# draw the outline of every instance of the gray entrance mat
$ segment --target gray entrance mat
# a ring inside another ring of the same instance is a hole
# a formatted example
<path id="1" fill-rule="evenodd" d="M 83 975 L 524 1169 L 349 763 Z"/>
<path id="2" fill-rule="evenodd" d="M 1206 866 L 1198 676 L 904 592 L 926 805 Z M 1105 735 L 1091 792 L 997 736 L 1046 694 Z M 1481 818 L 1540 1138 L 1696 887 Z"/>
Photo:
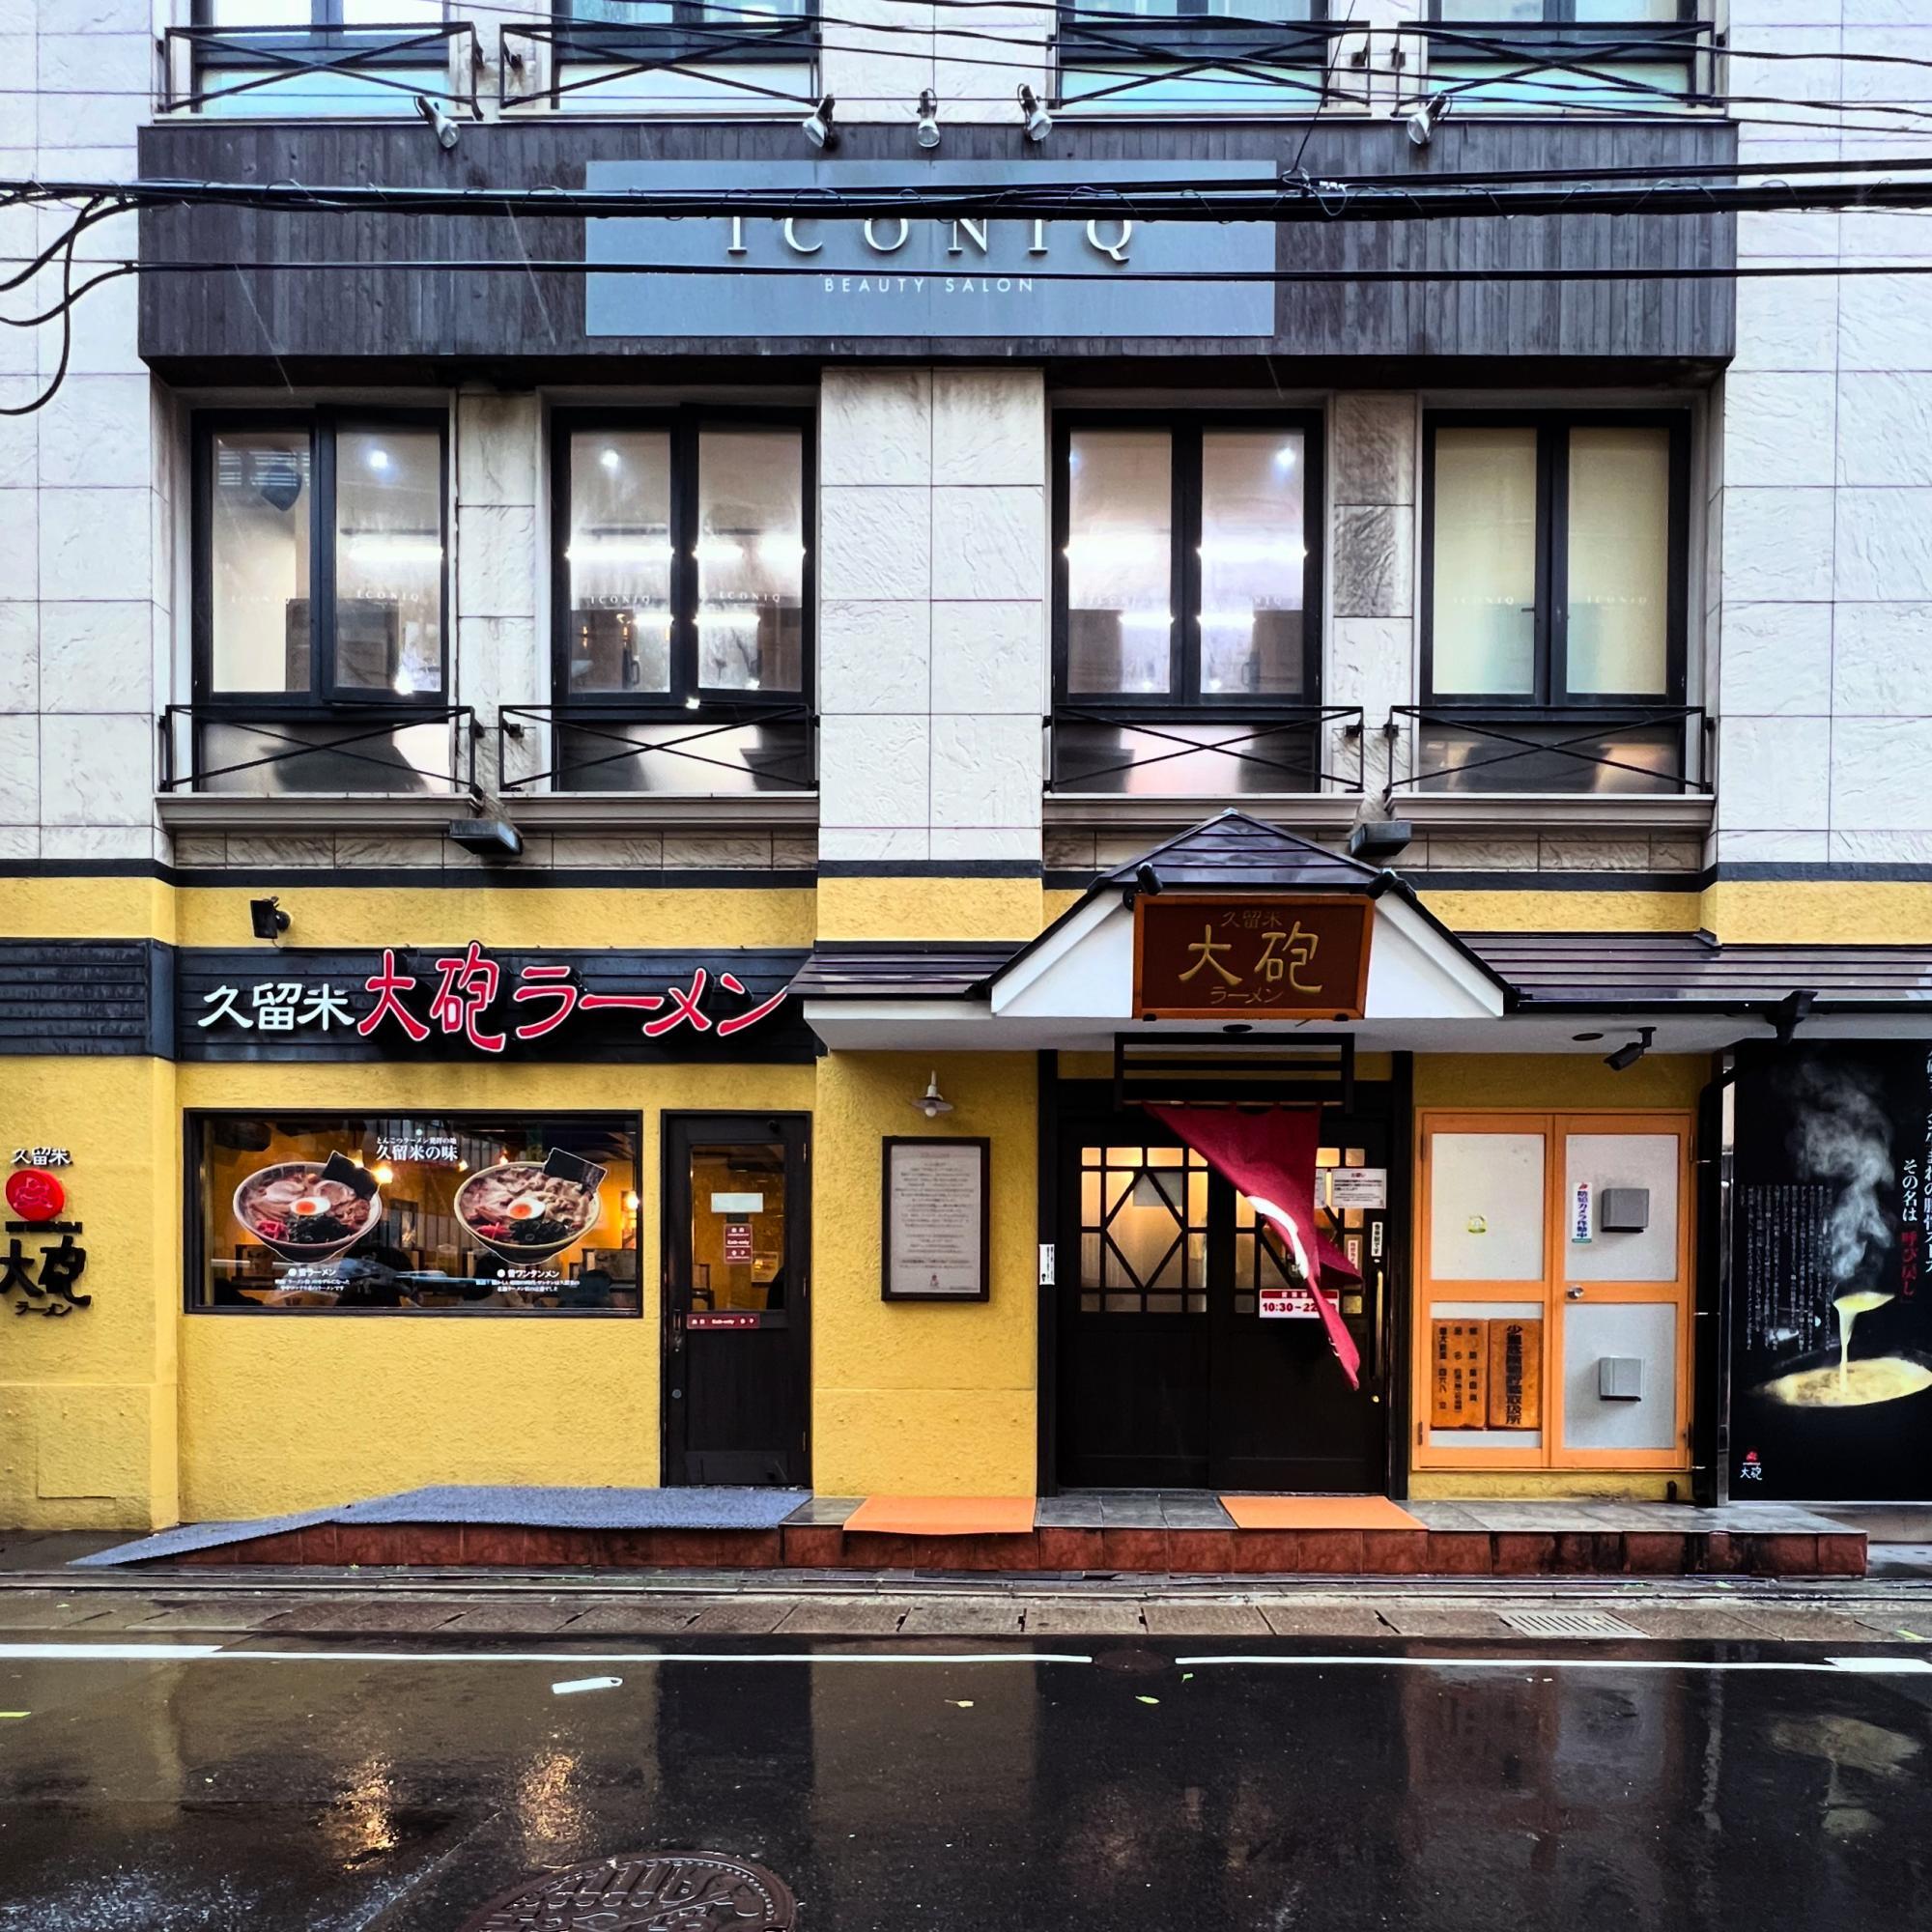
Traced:
<path id="1" fill-rule="evenodd" d="M 412 1523 L 500 1525 L 532 1528 L 714 1530 L 766 1530 L 776 1528 L 810 1498 L 808 1491 L 787 1489 L 689 1488 L 668 1489 L 440 1484 L 334 1507 L 251 1520 L 186 1524 L 74 1559 L 71 1567 L 111 1567 L 156 1561 L 332 1521 L 356 1524 Z"/>

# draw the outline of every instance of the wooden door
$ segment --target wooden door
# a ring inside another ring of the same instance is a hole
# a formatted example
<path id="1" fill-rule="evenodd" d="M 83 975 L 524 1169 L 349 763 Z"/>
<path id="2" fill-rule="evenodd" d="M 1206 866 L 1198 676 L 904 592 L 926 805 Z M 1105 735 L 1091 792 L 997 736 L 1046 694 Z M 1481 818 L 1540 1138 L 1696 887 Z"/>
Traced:
<path id="1" fill-rule="evenodd" d="M 809 1135 L 803 1115 L 666 1116 L 664 1140 L 663 1460 L 668 1484 L 802 1485 L 809 1483 Z"/>

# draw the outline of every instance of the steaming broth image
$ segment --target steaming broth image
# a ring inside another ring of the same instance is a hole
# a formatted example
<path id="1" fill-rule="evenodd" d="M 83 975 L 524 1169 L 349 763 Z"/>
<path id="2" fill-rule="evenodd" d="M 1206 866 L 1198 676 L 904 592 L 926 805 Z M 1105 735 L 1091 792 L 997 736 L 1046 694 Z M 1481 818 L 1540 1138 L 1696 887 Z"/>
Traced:
<path id="1" fill-rule="evenodd" d="M 1849 1351 L 1857 1319 L 1893 1301 L 1892 1294 L 1864 1289 L 1836 1297 L 1833 1303 L 1839 1329 L 1838 1362 L 1835 1368 L 1814 1368 L 1779 1377 L 1766 1385 L 1764 1393 L 1788 1406 L 1812 1408 L 1856 1407 L 1896 1400 L 1932 1386 L 1932 1367 L 1903 1356 L 1885 1356 L 1852 1362 Z"/>
<path id="2" fill-rule="evenodd" d="M 1860 1360 L 1843 1367 L 1818 1367 L 1778 1378 L 1765 1385 L 1762 1393 L 1784 1406 L 1802 1408 L 1839 1408 L 1860 1407 L 1895 1401 L 1932 1387 L 1932 1366 L 1908 1357 L 1890 1356 Z"/>

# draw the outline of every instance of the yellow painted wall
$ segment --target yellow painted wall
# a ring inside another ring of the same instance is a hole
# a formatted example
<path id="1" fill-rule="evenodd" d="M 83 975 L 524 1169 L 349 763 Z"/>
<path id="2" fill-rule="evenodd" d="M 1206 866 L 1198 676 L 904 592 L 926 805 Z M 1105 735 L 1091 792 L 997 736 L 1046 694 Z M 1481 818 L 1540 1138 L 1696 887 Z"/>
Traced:
<path id="1" fill-rule="evenodd" d="M 189 1520 L 265 1515 L 441 1481 L 647 1485 L 658 1480 L 662 1110 L 811 1109 L 812 1066 L 360 1065 L 190 1065 L 178 1069 L 182 1108 L 279 1106 L 350 1111 L 421 1109 L 637 1111 L 643 1115 L 639 1228 L 642 1316 L 631 1319 L 200 1314 L 182 1317 L 182 1512 Z"/>
<path id="2" fill-rule="evenodd" d="M 827 939 L 1031 939 L 1043 925 L 1043 893 L 1038 877 L 829 877 L 818 881 L 817 931 Z"/>
<path id="3" fill-rule="evenodd" d="M 172 1066 L 144 1057 L 32 1057 L 0 1062 L 0 1158 L 21 1145 L 70 1148 L 74 1164 L 59 1172 L 69 1200 L 62 1218 L 79 1221 L 87 1264 L 75 1292 L 93 1296 L 91 1305 L 56 1319 L 0 1309 L 0 1523 L 20 1527 L 140 1528 L 176 1520 L 176 1351 L 179 1281 L 179 1139 L 172 1100 Z M 42 1245 L 59 1236 L 14 1236 L 37 1275 Z"/>
<path id="4" fill-rule="evenodd" d="M 813 1479 L 820 1493 L 1034 1494 L 1037 1469 L 1037 1266 L 1036 1061 L 1028 1054 L 928 1056 L 835 1054 L 820 1062 L 814 1134 Z M 882 1138 L 926 1133 L 991 1137 L 991 1297 L 984 1303 L 883 1302 L 881 1295 Z M 910 1104 L 935 1067 L 954 1112 L 928 1125 Z"/>
<path id="5" fill-rule="evenodd" d="M 1599 1051 L 1563 1055 L 1474 1055 L 1418 1054 L 1414 1061 L 1414 1104 L 1418 1107 L 1517 1107 L 1573 1111 L 1605 1108 L 1693 1107 L 1712 1071 L 1708 1056 L 1650 1054 L 1621 1073 L 1605 1065 Z"/>

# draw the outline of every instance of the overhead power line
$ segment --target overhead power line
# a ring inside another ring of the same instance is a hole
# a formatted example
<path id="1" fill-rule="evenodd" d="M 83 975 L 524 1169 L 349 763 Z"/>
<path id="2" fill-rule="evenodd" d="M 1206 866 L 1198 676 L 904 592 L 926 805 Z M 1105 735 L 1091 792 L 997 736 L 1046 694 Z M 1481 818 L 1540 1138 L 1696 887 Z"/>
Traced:
<path id="1" fill-rule="evenodd" d="M 1918 211 L 1932 208 L 1932 179 L 1894 179 L 1932 167 L 1932 160 L 1889 161 L 1878 172 L 1833 162 L 1815 172 L 1799 163 L 1748 182 L 1744 168 L 1687 178 L 1468 182 L 1443 187 L 1421 176 L 1407 181 L 1293 180 L 1071 184 L 1048 180 L 979 185 L 958 183 L 836 186 L 448 187 L 144 180 L 129 183 L 0 180 L 0 201 L 105 203 L 91 218 L 133 211 L 226 207 L 302 216 L 355 213 L 401 216 L 618 218 L 755 216 L 1120 218 L 1167 222 L 1265 221 L 1285 225 L 1580 215 L 1688 215 L 1755 212 Z"/>

